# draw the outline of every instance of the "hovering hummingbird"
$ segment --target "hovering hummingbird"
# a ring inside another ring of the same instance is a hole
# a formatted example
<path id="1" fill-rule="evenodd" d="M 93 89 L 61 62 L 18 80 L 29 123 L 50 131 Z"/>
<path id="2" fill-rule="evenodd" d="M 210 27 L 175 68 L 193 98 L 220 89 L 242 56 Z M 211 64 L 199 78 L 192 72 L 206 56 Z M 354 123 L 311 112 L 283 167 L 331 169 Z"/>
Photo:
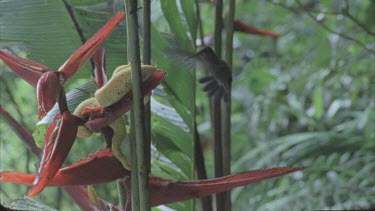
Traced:
<path id="1" fill-rule="evenodd" d="M 217 97 L 221 98 L 223 97 L 225 101 L 228 101 L 230 94 L 230 89 L 232 80 L 232 76 L 230 68 L 226 62 L 218 57 L 215 53 L 212 48 L 206 47 L 201 50 L 195 54 L 186 58 L 185 61 L 189 62 L 191 60 L 200 64 L 202 67 L 204 69 L 210 73 L 210 75 L 199 79 L 199 83 L 205 84 L 203 91 L 207 92 L 210 97 Z"/>

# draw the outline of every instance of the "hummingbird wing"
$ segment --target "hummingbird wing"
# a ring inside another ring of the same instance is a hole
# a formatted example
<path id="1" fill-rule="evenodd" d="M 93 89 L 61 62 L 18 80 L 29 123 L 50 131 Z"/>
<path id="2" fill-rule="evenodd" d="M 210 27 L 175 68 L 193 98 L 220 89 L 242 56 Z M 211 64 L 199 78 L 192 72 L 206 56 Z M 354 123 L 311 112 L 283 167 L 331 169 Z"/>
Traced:
<path id="1" fill-rule="evenodd" d="M 183 66 L 188 70 L 192 70 L 193 71 L 197 69 L 196 64 L 202 69 L 207 71 L 210 75 L 200 79 L 199 82 L 205 85 L 203 91 L 207 93 L 210 97 L 215 97 L 224 98 L 225 101 L 228 101 L 231 82 L 231 72 L 229 67 L 225 61 L 217 57 L 213 50 L 209 47 L 204 48 L 195 54 L 193 53 L 177 47 L 178 48 L 172 49 L 165 49 L 164 52 L 173 63 L 179 64 Z"/>
<path id="2" fill-rule="evenodd" d="M 223 99 L 227 102 L 229 98 L 229 93 L 227 93 L 223 87 L 224 86 L 220 86 L 217 80 L 212 76 L 207 76 L 200 79 L 199 78 L 199 83 L 205 84 L 204 85 L 203 91 L 207 93 L 209 97 L 220 98 L 225 98 Z"/>

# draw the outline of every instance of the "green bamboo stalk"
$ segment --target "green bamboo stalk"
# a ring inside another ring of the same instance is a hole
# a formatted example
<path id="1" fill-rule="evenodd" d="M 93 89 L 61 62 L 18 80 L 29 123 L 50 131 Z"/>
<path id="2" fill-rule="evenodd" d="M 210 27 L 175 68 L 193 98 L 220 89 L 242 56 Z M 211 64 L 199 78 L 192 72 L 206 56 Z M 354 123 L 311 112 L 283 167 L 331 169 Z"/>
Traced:
<path id="1" fill-rule="evenodd" d="M 207 179 L 207 175 L 204 156 L 202 146 L 202 144 L 198 133 L 196 119 L 196 115 L 194 115 L 195 119 L 194 120 L 194 131 L 195 129 L 194 138 L 194 154 L 195 166 L 197 177 L 198 180 L 205 179 Z M 201 40 L 201 43 L 203 47 L 204 45 L 204 36 L 202 22 L 200 13 L 199 0 L 195 0 L 194 5 L 195 3 L 196 15 L 196 20 L 197 24 L 196 25 L 198 29 L 198 35 Z M 212 196 L 201 197 L 201 202 L 202 210 L 207 211 L 211 211 L 213 210 L 212 203 Z M 209 106 L 210 114 L 211 112 L 211 99 L 210 101 Z M 196 80 L 196 71 L 194 71 L 194 80 Z M 194 41 L 195 48 L 196 50 L 196 44 Z M 208 75 L 207 69 L 205 74 Z M 195 89 L 194 93 L 196 93 L 196 88 L 193 89 Z M 195 100 L 195 95 L 194 98 Z M 195 110 L 194 113 L 196 112 Z"/>
<path id="2" fill-rule="evenodd" d="M 134 123 L 137 160 L 137 166 L 133 166 L 133 169 L 137 167 L 138 173 L 137 178 L 138 176 L 139 200 L 139 206 L 132 203 L 133 211 L 139 210 L 142 211 L 146 211 L 150 210 L 149 189 L 148 185 L 149 165 L 145 156 L 146 143 L 145 126 L 145 119 L 143 99 L 141 67 L 138 26 L 138 18 L 137 14 L 138 8 L 138 4 L 137 0 L 125 0 L 125 6 L 127 21 L 127 28 L 128 42 L 130 58 L 130 63 L 132 71 L 133 97 Z M 135 194 L 132 191 L 132 197 L 136 198 Z"/>
<path id="3" fill-rule="evenodd" d="M 231 172 L 231 88 L 230 86 L 229 97 L 228 102 L 222 102 L 223 126 L 222 134 L 223 148 L 223 171 L 224 175 L 229 175 Z M 231 70 L 233 65 L 233 40 L 234 24 L 235 4 L 235 0 L 230 0 L 229 5 L 229 10 L 227 22 L 226 27 L 226 61 Z M 224 209 L 227 211 L 231 211 L 231 193 L 229 190 L 226 194 L 227 201 L 226 199 Z"/>
<path id="4" fill-rule="evenodd" d="M 130 141 L 131 163 L 132 167 L 130 184 L 131 192 L 131 197 L 130 195 L 131 201 L 131 210 L 134 211 L 140 211 L 139 207 L 140 202 L 139 195 L 139 188 L 138 183 L 139 185 L 138 174 L 138 170 L 137 166 L 138 164 L 137 159 L 137 155 L 136 151 L 137 151 L 136 140 L 135 136 L 134 111 L 135 110 L 131 109 L 130 114 Z"/>
<path id="5" fill-rule="evenodd" d="M 146 64 L 151 64 L 151 1 L 149 0 L 144 0 L 143 3 L 143 63 Z"/>
<path id="6" fill-rule="evenodd" d="M 223 160 L 222 153 L 221 126 L 221 104 L 221 100 L 219 97 L 215 97 L 213 101 L 213 121 L 214 137 L 213 135 L 214 141 L 214 167 L 215 167 L 214 171 L 215 177 L 219 177 L 223 176 Z M 223 207 L 224 203 L 224 198 L 225 198 L 223 193 L 220 193 L 215 195 L 216 199 L 216 210 L 219 211 L 224 211 Z"/>
<path id="7" fill-rule="evenodd" d="M 151 4 L 150 0 L 144 0 L 143 3 L 143 63 L 146 64 L 151 64 Z M 145 157 L 147 164 L 151 164 L 151 100 L 149 100 L 145 105 L 145 117 L 146 139 L 146 144 L 145 153 L 146 157 Z M 149 98 L 151 97 L 151 93 L 146 96 Z M 151 165 L 146 168 L 151 169 Z"/>
<path id="8" fill-rule="evenodd" d="M 217 0 L 216 6 L 215 19 L 215 29 L 214 34 L 215 32 L 214 43 L 214 49 L 216 54 L 220 59 L 221 57 L 222 37 L 223 20 L 222 16 L 223 10 L 223 0 Z"/>
<path id="9" fill-rule="evenodd" d="M 215 98 L 213 102 L 213 118 L 214 140 L 214 155 L 215 177 L 219 177 L 223 176 L 223 164 L 222 149 L 221 128 L 222 120 L 221 107 L 221 103 L 220 99 Z M 223 6 L 223 0 L 217 0 L 216 4 L 215 25 L 215 31 L 214 46 L 216 55 L 221 59 L 222 36 L 223 20 L 222 16 Z M 222 194 L 216 194 L 216 211 L 223 211 L 225 202 L 225 194 L 221 193 Z"/>

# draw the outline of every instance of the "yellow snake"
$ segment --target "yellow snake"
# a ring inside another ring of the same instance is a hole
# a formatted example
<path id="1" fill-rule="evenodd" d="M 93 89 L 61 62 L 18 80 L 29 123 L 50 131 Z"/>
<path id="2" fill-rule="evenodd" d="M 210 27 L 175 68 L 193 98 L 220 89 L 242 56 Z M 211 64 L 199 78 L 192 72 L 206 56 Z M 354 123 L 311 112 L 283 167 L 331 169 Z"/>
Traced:
<path id="1" fill-rule="evenodd" d="M 83 112 L 84 108 L 93 108 L 99 106 L 107 107 L 117 102 L 132 89 L 131 70 L 130 65 L 122 65 L 115 69 L 111 78 L 106 84 L 95 92 L 95 97 L 87 99 L 79 104 L 73 113 L 75 115 L 81 117 Z M 129 170 L 132 169 L 125 155 L 121 152 L 120 148 L 121 142 L 125 139 L 126 135 L 126 124 L 124 118 L 118 118 L 116 121 L 109 125 L 113 130 L 112 149 L 115 157 L 118 158 L 125 168 Z M 147 65 L 142 65 L 141 68 L 143 81 L 146 81 L 157 69 L 154 67 Z M 81 138 L 86 138 L 92 135 L 94 131 L 91 130 L 84 126 L 79 126 L 78 129 L 77 136 Z"/>

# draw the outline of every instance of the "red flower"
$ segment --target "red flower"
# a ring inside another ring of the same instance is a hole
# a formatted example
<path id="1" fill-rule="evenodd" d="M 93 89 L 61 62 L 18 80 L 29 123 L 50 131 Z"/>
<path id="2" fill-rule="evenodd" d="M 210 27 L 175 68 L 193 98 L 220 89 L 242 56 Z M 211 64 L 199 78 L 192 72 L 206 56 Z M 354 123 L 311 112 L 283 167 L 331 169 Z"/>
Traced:
<path id="1" fill-rule="evenodd" d="M 202 197 L 213 194 L 227 191 L 237 187 L 276 177 L 303 169 L 303 167 L 291 168 L 291 166 L 271 169 L 251 171 L 212 179 L 202 180 L 179 181 L 160 178 L 150 175 L 149 179 L 151 206 L 157 206 L 163 204 L 167 204 Z M 47 186 L 67 186 L 88 185 L 106 183 L 125 177 L 130 177 L 130 172 L 123 168 L 122 164 L 114 157 L 112 151 L 108 148 L 97 151 L 85 159 L 80 161 L 73 165 L 59 170 L 52 180 L 48 182 Z M 35 174 L 29 174 L 17 172 L 0 172 L 0 182 L 8 182 L 31 186 L 36 176 Z M 127 184 L 128 188 L 131 185 Z"/>

